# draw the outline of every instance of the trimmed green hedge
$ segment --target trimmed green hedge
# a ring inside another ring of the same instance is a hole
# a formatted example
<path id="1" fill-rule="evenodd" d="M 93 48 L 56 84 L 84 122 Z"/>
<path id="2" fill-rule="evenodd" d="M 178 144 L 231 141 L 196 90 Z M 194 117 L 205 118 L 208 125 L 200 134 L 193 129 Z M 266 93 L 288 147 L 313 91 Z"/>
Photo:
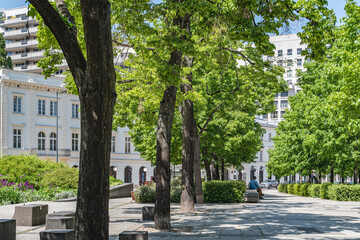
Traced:
<path id="1" fill-rule="evenodd" d="M 360 185 L 333 184 L 330 183 L 318 184 L 302 183 L 304 184 L 280 184 L 278 187 L 278 191 L 281 192 L 297 195 L 301 196 L 318 198 L 335 200 L 340 201 L 360 201 Z"/>
<path id="2" fill-rule="evenodd" d="M 203 183 L 203 187 L 204 201 L 206 203 L 237 203 L 244 202 L 244 198 L 243 195 L 246 189 L 246 184 L 242 181 L 209 181 Z"/>

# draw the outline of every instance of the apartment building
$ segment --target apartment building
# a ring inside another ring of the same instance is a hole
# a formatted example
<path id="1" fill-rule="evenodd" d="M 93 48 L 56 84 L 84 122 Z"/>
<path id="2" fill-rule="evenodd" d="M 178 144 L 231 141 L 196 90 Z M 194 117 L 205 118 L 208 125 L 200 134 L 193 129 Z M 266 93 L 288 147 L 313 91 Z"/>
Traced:
<path id="1" fill-rule="evenodd" d="M 42 75 L 5 69 L 0 69 L 0 156 L 7 155 L 35 154 L 41 159 L 49 159 L 53 161 L 59 161 L 75 167 L 79 166 L 79 154 L 81 137 L 80 132 L 80 104 L 78 96 L 66 93 L 63 82 L 65 78 L 59 77 L 52 77 L 45 79 Z M 109 170 L 112 175 L 126 182 L 131 182 L 135 184 L 140 184 L 149 179 L 153 174 L 153 168 L 150 162 L 142 158 L 139 153 L 135 151 L 134 146 L 128 133 L 129 128 L 119 128 L 112 134 L 111 157 L 111 167 Z"/>
<path id="2" fill-rule="evenodd" d="M 44 57 L 44 50 L 38 50 L 38 43 L 36 34 L 38 25 L 38 22 L 33 18 L 28 16 L 28 7 L 20 7 L 7 10 L 0 10 L 1 14 L 0 21 L 0 32 L 2 33 L 5 40 L 6 46 L 5 50 L 11 58 L 13 63 L 13 69 L 16 70 L 37 73 L 41 73 L 43 70 L 36 65 L 39 60 Z M 65 60 L 61 65 L 58 66 L 60 70 L 55 74 L 61 74 L 68 68 Z"/>

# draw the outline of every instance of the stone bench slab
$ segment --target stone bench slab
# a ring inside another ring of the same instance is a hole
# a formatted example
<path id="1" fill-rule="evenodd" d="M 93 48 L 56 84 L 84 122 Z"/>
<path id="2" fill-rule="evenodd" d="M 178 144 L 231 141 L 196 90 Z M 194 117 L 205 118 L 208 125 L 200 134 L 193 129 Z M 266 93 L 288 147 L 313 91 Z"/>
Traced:
<path id="1" fill-rule="evenodd" d="M 52 229 L 74 229 L 75 227 L 75 222 L 74 217 L 71 216 L 67 217 L 62 216 L 58 217 L 51 217 L 46 219 L 46 221 L 45 230 Z"/>
<path id="2" fill-rule="evenodd" d="M 125 231 L 119 234 L 119 240 L 148 240 L 148 232 L 146 231 Z"/>
<path id="3" fill-rule="evenodd" d="M 41 231 L 40 234 L 40 240 L 74 240 L 75 238 L 75 231 L 70 229 L 56 229 L 54 230 L 49 230 Z"/>
<path id="4" fill-rule="evenodd" d="M 16 240 L 16 220 L 14 219 L 0 219 L 0 239 L 3 240 Z"/>
<path id="5" fill-rule="evenodd" d="M 259 197 L 259 193 L 255 190 L 246 190 L 244 193 L 244 199 L 245 203 L 259 203 L 260 201 Z"/>
<path id="6" fill-rule="evenodd" d="M 109 198 L 111 199 L 114 198 L 131 197 L 131 191 L 133 191 L 133 183 L 126 183 L 111 187 L 110 190 Z"/>
<path id="7" fill-rule="evenodd" d="M 27 204 L 29 205 L 15 206 L 15 212 L 13 218 L 14 219 L 16 219 L 16 225 L 19 226 L 34 226 L 44 224 L 46 219 L 46 215 L 48 212 L 48 205 L 36 204 Z"/>

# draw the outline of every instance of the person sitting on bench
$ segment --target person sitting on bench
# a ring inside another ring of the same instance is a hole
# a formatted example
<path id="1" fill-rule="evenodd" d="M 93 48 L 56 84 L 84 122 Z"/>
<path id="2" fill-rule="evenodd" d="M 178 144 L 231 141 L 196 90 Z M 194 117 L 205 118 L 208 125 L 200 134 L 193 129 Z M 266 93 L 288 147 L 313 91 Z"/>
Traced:
<path id="1" fill-rule="evenodd" d="M 256 176 L 255 175 L 251 181 L 250 181 L 249 185 L 249 189 L 252 190 L 257 190 L 259 194 L 260 199 L 263 199 L 264 194 L 262 192 L 261 188 L 256 180 Z"/>

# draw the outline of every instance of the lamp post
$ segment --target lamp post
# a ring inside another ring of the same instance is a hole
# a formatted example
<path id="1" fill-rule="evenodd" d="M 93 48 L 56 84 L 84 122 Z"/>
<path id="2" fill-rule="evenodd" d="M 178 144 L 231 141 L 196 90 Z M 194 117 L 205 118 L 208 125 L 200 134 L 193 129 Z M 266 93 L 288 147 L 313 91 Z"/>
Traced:
<path id="1" fill-rule="evenodd" d="M 59 107 L 57 106 L 59 106 L 58 101 L 58 97 L 59 93 L 57 90 L 56 93 L 56 161 L 58 164 L 58 111 Z M 68 91 L 62 91 L 60 93 L 65 93 Z"/>

